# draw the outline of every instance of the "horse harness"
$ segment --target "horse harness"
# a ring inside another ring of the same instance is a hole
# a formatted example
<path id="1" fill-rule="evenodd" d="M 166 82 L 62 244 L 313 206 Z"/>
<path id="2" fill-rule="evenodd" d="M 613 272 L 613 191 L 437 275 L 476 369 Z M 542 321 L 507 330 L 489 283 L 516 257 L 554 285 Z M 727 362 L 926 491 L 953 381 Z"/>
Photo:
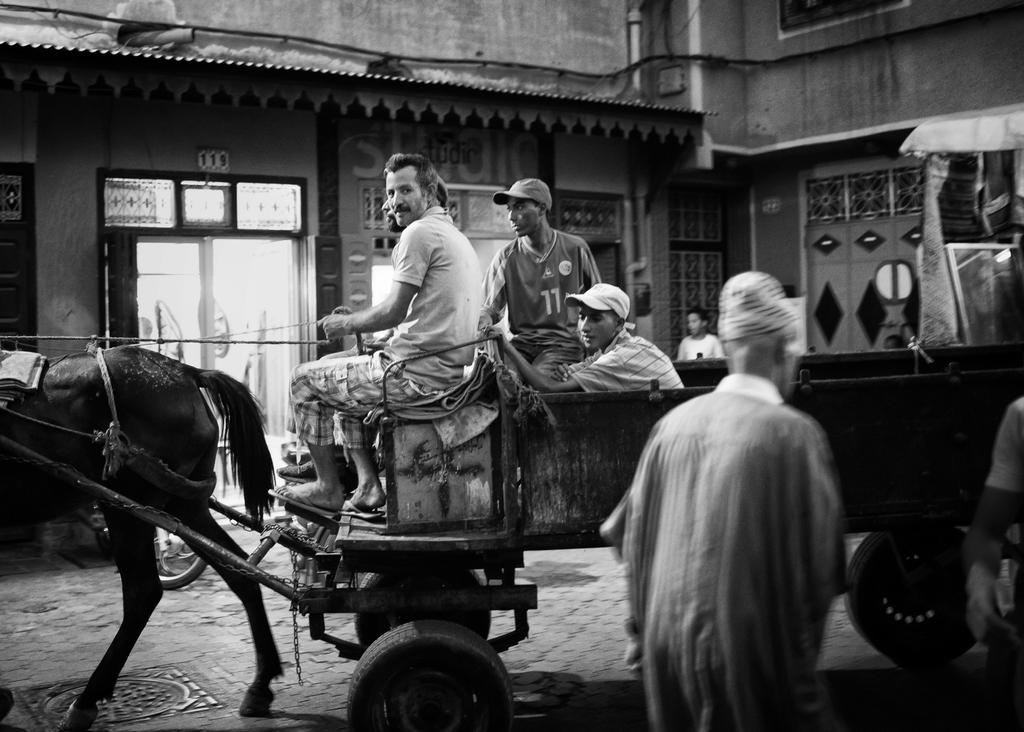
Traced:
<path id="1" fill-rule="evenodd" d="M 5 407 L 0 407 L 3 413 L 50 429 L 88 438 L 95 443 L 102 444 L 102 453 L 105 459 L 102 474 L 103 481 L 117 476 L 122 467 L 126 466 L 153 486 L 184 499 L 207 498 L 212 495 L 216 482 L 215 476 L 196 481 L 174 472 L 161 460 L 144 449 L 133 446 L 129 437 L 123 432 L 118 416 L 113 386 L 102 348 L 91 343 L 87 349 L 96 359 L 112 420 L 106 430 L 90 433 L 73 429 L 25 415 Z"/>

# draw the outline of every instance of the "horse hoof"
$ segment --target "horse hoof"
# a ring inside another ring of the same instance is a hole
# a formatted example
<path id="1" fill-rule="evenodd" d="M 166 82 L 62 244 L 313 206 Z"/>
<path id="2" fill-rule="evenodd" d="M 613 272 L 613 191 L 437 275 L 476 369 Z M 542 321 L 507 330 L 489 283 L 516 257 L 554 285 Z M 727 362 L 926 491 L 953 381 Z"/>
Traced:
<path id="1" fill-rule="evenodd" d="M 269 689 L 255 689 L 250 687 L 246 692 L 239 710 L 239 715 L 243 717 L 271 717 L 271 706 L 274 696 L 273 692 Z"/>
<path id="2" fill-rule="evenodd" d="M 92 724 L 98 716 L 98 711 L 97 707 L 87 708 L 78 707 L 73 701 L 62 717 L 58 732 L 84 732 L 90 728 Z"/>

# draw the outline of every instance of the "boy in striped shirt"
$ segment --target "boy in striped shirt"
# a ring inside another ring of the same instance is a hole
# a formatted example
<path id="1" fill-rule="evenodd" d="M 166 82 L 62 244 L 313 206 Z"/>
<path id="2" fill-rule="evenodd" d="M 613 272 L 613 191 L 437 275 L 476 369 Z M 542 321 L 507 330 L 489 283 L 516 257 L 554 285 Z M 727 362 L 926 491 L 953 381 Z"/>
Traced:
<path id="1" fill-rule="evenodd" d="M 606 283 L 598 283 L 582 294 L 566 296 L 565 303 L 579 308 L 579 335 L 590 356 L 577 363 L 557 366 L 552 376 L 530 363 L 514 348 L 503 349 L 506 357 L 511 360 L 527 383 L 542 392 L 603 391 L 623 391 L 648 389 L 652 380 L 657 380 L 662 389 L 682 388 L 683 384 L 669 358 L 651 342 L 627 332 L 626 320 L 630 307 L 629 297 L 622 289 Z"/>

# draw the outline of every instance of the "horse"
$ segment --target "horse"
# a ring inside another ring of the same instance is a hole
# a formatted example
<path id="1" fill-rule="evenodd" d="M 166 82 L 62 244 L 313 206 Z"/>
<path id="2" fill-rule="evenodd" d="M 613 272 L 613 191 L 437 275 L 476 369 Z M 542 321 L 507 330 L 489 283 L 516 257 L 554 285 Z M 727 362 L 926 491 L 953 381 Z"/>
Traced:
<path id="1" fill-rule="evenodd" d="M 51 362 L 36 391 L 0 410 L 0 435 L 64 465 L 136 502 L 166 511 L 189 527 L 243 558 L 245 554 L 212 517 L 207 500 L 212 491 L 219 439 L 225 439 L 230 450 L 231 466 L 243 491 L 246 512 L 259 521 L 270 507 L 269 491 L 274 485 L 273 466 L 264 436 L 261 408 L 245 386 L 221 371 L 202 370 L 140 347 L 125 346 L 73 354 Z M 107 651 L 79 695 L 63 716 L 61 731 L 78 732 L 89 729 L 98 714 L 97 702 L 111 697 L 124 664 L 162 596 L 154 552 L 154 527 L 118 509 L 102 506 L 122 587 L 123 619 Z M 92 499 L 10 451 L 0 453 L 2 467 L 0 524 L 28 524 L 48 520 L 88 504 Z M 269 717 L 273 696 L 269 683 L 283 671 L 257 582 L 238 573 L 218 567 L 219 573 L 243 604 L 254 639 L 256 671 L 239 708 L 241 716 Z M 220 414 L 222 430 L 210 409 L 213 405 Z"/>

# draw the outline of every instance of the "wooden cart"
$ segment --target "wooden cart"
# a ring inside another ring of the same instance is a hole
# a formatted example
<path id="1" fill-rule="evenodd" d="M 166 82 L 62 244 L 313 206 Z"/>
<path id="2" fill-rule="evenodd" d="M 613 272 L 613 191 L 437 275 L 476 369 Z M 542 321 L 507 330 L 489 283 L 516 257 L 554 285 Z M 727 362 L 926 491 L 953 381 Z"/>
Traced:
<path id="1" fill-rule="evenodd" d="M 679 366 L 685 381 L 708 383 L 679 390 L 550 395 L 543 397 L 555 420 L 516 423 L 507 404 L 499 421 L 471 444 L 450 451 L 442 448 L 430 424 L 385 420 L 383 430 L 389 499 L 386 525 L 350 519 L 335 521 L 292 503 L 288 508 L 337 532 L 336 551 L 315 557 L 324 584 L 304 591 L 297 604 L 309 620 L 311 636 L 334 644 L 343 656 L 359 661 L 351 686 L 350 715 L 357 728 L 382 729 L 383 717 L 415 720 L 424 715 L 477 714 L 502 729 L 512 717 L 508 680 L 495 652 L 511 647 L 528 634 L 527 611 L 537 606 L 536 586 L 515 583 L 526 550 L 600 546 L 597 528 L 625 493 L 652 425 L 670 409 L 708 390 L 725 372 L 723 362 Z M 987 472 L 992 441 L 1005 405 L 1024 392 L 1024 346 L 940 349 L 926 363 L 910 352 L 808 358 L 790 403 L 815 417 L 825 428 L 837 461 L 849 532 L 867 532 L 849 563 L 848 609 L 855 626 L 876 649 L 905 667 L 932 665 L 960 656 L 974 643 L 963 620 L 964 599 L 959 547 Z M 326 631 L 326 615 L 356 613 L 356 641 L 339 639 Z M 513 631 L 489 639 L 490 611 L 514 610 Z M 419 729 L 412 721 L 400 729 Z"/>

